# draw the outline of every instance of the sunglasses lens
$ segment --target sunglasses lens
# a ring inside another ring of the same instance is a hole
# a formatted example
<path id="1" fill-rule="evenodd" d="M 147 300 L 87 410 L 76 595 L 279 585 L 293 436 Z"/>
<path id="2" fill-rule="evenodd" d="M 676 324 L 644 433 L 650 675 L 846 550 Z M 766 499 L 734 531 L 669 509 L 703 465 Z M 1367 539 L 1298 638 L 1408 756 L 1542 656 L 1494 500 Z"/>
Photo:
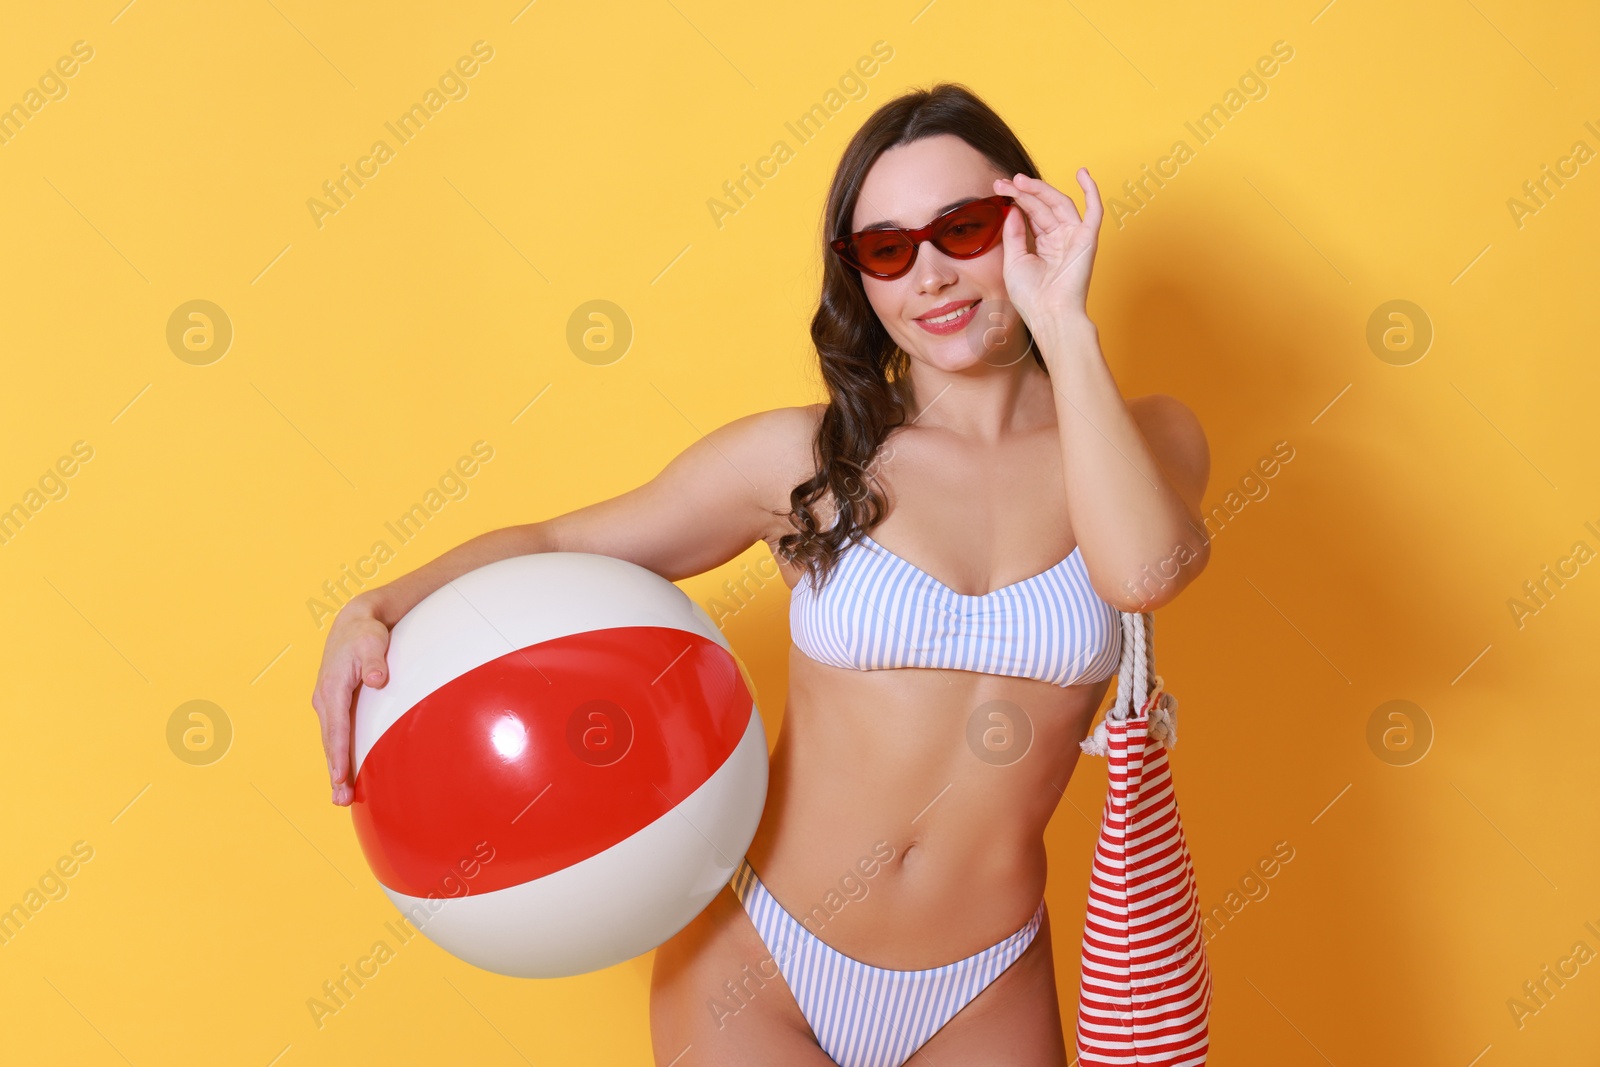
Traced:
<path id="1" fill-rule="evenodd" d="M 1000 232 L 1005 208 L 998 204 L 978 202 L 965 206 L 948 215 L 936 235 L 935 243 L 944 253 L 957 257 L 973 257 L 985 251 Z"/>
<path id="2" fill-rule="evenodd" d="M 913 247 L 902 235 L 893 231 L 873 231 L 856 237 L 851 244 L 851 251 L 858 267 L 870 273 L 885 275 L 898 273 L 906 267 L 912 259 Z"/>
<path id="3" fill-rule="evenodd" d="M 989 250 L 1000 236 L 1006 211 L 1011 205 L 1009 198 L 998 197 L 969 203 L 942 216 L 923 231 L 940 251 L 954 258 L 965 259 L 973 258 Z M 904 273 L 915 259 L 916 247 L 906 233 L 896 230 L 873 230 L 850 235 L 835 246 L 842 258 L 858 270 L 882 278 L 891 279 Z"/>

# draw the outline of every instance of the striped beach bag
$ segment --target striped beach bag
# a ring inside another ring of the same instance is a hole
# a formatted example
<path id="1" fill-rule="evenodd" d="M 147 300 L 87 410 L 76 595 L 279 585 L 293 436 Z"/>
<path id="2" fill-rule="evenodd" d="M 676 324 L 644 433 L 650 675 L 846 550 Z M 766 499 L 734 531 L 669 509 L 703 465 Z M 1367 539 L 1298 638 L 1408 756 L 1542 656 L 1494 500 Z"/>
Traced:
<path id="1" fill-rule="evenodd" d="M 1176 701 L 1153 670 L 1153 621 L 1149 613 L 1123 613 L 1123 654 L 1114 702 L 1091 736 L 1079 743 L 1084 752 L 1108 758 L 1108 792 L 1094 857 L 1082 946 L 1075 1052 L 1080 1067 L 1197 1067 L 1206 1063 L 1212 984 L 1205 948 L 1195 873 L 1181 825 L 1166 749 L 1176 743 Z"/>

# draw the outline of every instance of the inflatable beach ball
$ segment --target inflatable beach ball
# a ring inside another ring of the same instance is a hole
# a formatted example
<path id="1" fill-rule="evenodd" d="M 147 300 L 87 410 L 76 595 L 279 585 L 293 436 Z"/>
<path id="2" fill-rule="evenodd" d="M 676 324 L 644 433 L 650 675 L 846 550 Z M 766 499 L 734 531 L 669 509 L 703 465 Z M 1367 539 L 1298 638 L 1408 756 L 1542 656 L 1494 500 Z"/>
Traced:
<path id="1" fill-rule="evenodd" d="M 710 617 L 672 583 L 633 563 L 600 554 L 549 552 L 501 560 L 465 574 L 426 597 L 391 630 L 388 685 L 360 690 L 355 711 L 352 818 L 362 851 L 384 892 L 425 936 L 460 959 L 502 975 L 549 978 L 592 972 L 650 951 L 687 925 L 729 880 L 753 837 L 765 803 L 768 746 L 747 673 Z"/>

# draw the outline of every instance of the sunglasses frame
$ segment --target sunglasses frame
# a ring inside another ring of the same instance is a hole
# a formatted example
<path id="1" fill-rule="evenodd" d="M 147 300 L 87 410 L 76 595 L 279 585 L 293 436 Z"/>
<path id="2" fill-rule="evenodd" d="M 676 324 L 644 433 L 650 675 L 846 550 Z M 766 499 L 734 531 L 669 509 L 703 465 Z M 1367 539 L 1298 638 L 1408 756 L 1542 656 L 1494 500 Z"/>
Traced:
<path id="1" fill-rule="evenodd" d="M 830 248 L 849 266 L 866 275 L 882 280 L 891 280 L 904 276 L 914 265 L 922 243 L 929 240 L 942 254 L 961 260 L 976 258 L 991 250 L 1003 236 L 1003 228 L 1007 212 L 1016 205 L 1014 196 L 997 195 L 977 199 L 957 206 L 941 214 L 922 227 L 912 229 L 880 228 L 855 232 L 831 241 Z M 1000 204 L 1002 211 L 993 235 L 976 251 L 966 254 L 953 253 L 942 245 L 943 230 L 952 217 L 977 204 Z M 857 242 L 871 236 L 885 233 L 896 233 L 907 239 L 911 246 L 911 257 L 903 268 L 890 274 L 871 270 L 856 259 L 854 250 Z"/>

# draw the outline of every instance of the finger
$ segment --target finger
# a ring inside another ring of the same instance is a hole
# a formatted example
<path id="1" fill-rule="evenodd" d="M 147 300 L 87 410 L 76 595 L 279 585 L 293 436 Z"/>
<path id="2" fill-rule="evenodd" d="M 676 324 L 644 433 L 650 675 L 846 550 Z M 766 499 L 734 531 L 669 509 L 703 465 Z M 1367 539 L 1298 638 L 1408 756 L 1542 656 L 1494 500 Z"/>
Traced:
<path id="1" fill-rule="evenodd" d="M 331 783 L 336 787 L 348 780 L 350 768 L 350 734 L 354 708 L 360 687 L 352 666 L 349 673 L 331 681 L 325 700 L 324 739 Z"/>
<path id="2" fill-rule="evenodd" d="M 1076 225 L 1082 221 L 1076 202 L 1069 196 L 1049 183 L 1039 179 L 1032 179 L 1024 175 L 1037 189 L 1038 196 L 1056 211 L 1065 224 Z"/>
<path id="3" fill-rule="evenodd" d="M 344 756 L 347 749 L 346 737 L 349 700 L 344 690 L 342 686 L 334 688 L 332 695 L 325 694 L 322 701 L 322 737 L 331 785 L 337 786 L 344 781 L 347 772 Z"/>
<path id="4" fill-rule="evenodd" d="M 1005 185 L 1003 192 L 1013 197 L 1019 206 L 1026 214 L 1036 233 L 1050 233 L 1063 224 L 1055 211 L 1040 198 L 1003 179 L 996 182 L 997 187 Z"/>
<path id="5" fill-rule="evenodd" d="M 363 684 L 373 688 L 382 688 L 387 682 L 386 660 L 381 650 L 375 654 L 364 650 L 360 655 L 360 672 Z"/>
<path id="6" fill-rule="evenodd" d="M 1074 225 L 1082 221 L 1075 203 L 1072 199 L 1049 183 L 1025 174 L 1018 174 L 1017 178 L 1039 201 L 1047 206 L 1063 225 Z"/>
<path id="7" fill-rule="evenodd" d="M 350 734 L 361 687 L 382 688 L 387 682 L 388 676 L 385 652 L 386 642 L 362 639 L 358 643 L 354 676 L 336 690 L 334 702 L 329 706 L 343 709 L 344 713 L 327 716 L 326 737 L 332 780 L 336 786 L 345 780 L 349 769 L 353 768 L 353 754 L 350 748 Z"/>
<path id="8" fill-rule="evenodd" d="M 1015 263 L 1030 254 L 1027 227 L 1023 211 L 1007 211 L 1002 230 L 1002 241 L 1004 253 L 1004 263 L 1009 264 Z"/>
<path id="9" fill-rule="evenodd" d="M 1011 196 L 1028 217 L 1036 233 L 1053 231 L 1061 222 L 1055 211 L 1036 195 L 1023 189 L 1010 179 L 1001 178 L 994 181 L 994 188 L 1001 194 Z M 1026 175 L 1019 174 L 1018 177 L 1026 178 Z"/>
<path id="10" fill-rule="evenodd" d="M 1077 176 L 1078 182 L 1085 192 L 1086 202 L 1086 209 L 1083 222 L 1097 232 L 1103 218 L 1103 203 L 1096 184 L 1085 167 L 1080 167 Z"/>
<path id="11" fill-rule="evenodd" d="M 339 715 L 326 715 L 326 709 L 339 706 L 327 699 L 323 690 L 319 690 L 314 697 L 313 704 L 317 711 L 321 724 L 321 737 L 327 758 L 330 779 L 331 801 L 338 805 L 348 805 L 354 796 L 351 786 L 343 781 L 346 772 L 340 765 L 336 755 L 347 747 L 333 736 L 331 724 L 338 721 Z"/>
<path id="12" fill-rule="evenodd" d="M 312 698 L 312 704 L 319 720 L 319 737 L 324 749 L 331 784 L 336 783 L 334 764 L 332 756 L 333 750 L 329 734 L 329 717 L 325 710 L 331 706 L 327 698 L 323 687 L 319 685 Z"/>

